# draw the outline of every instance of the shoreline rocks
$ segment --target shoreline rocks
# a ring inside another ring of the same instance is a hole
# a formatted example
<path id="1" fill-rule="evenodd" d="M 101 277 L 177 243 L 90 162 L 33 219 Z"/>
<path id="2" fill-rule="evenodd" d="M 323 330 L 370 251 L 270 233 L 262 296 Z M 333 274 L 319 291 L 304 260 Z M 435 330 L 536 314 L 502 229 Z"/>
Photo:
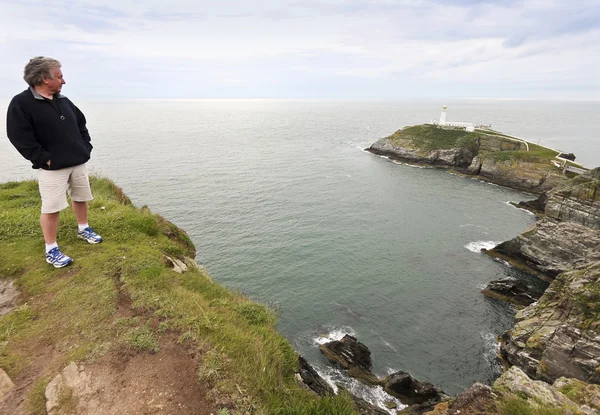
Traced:
<path id="1" fill-rule="evenodd" d="M 525 284 L 514 278 L 508 277 L 502 279 L 491 281 L 484 290 L 482 290 L 483 295 L 492 298 L 512 303 L 518 306 L 527 306 L 535 302 L 542 295 L 533 291 Z"/>
<path id="2" fill-rule="evenodd" d="M 515 326 L 503 334 L 500 349 L 501 356 L 509 363 L 521 367 L 530 378 L 543 380 L 550 383 L 560 377 L 574 378 L 590 383 L 600 383 L 600 261 L 596 263 L 561 273 L 537 302 L 517 312 Z"/>
<path id="3" fill-rule="evenodd" d="M 329 359 L 337 363 L 342 367 L 347 370 L 349 375 L 368 385 L 379 385 L 381 381 L 371 372 L 372 366 L 371 353 L 367 346 L 357 341 L 355 337 L 346 334 L 340 341 L 335 340 L 324 344 L 320 346 L 321 352 Z"/>
<path id="4" fill-rule="evenodd" d="M 409 406 L 398 413 L 405 414 L 421 414 L 431 410 L 435 405 L 450 399 L 443 391 L 429 382 L 417 380 L 408 373 L 403 371 L 398 371 L 380 379 L 371 372 L 372 364 L 371 353 L 367 346 L 361 343 L 354 337 L 346 334 L 341 340 L 335 340 L 321 345 L 320 350 L 328 359 L 347 370 L 348 375 L 369 386 L 382 386 L 385 392 Z"/>
<path id="5" fill-rule="evenodd" d="M 425 404 L 432 406 L 440 402 L 450 399 L 443 391 L 429 382 L 424 381 L 420 381 L 412 377 L 409 373 L 403 371 L 399 371 L 386 376 L 382 381 L 382 385 L 387 393 L 397 398 L 403 403 L 409 405 L 418 405 Z"/>

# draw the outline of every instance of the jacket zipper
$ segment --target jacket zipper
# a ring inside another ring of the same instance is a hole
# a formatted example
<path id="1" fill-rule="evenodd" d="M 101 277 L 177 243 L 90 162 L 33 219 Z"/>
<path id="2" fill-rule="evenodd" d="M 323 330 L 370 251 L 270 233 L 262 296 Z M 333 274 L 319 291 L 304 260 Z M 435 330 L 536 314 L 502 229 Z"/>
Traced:
<path id="1" fill-rule="evenodd" d="M 64 114 L 63 116 L 61 105 L 58 97 L 54 96 L 52 100 L 56 99 L 57 100 L 56 103 L 57 104 L 59 117 L 61 121 L 64 121 L 65 119 Z M 55 108 L 54 104 L 51 102 L 49 102 L 52 107 Z M 55 110 L 56 112 L 56 109 Z"/>

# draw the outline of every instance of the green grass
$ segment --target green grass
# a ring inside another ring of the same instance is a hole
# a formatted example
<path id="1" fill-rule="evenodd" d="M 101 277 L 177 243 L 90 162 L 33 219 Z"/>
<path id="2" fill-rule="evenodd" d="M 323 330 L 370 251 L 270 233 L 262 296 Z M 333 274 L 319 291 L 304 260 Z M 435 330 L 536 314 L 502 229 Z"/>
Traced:
<path id="1" fill-rule="evenodd" d="M 38 378 L 35 382 L 26 398 L 26 405 L 30 415 L 47 415 L 46 406 L 45 391 L 46 387 L 50 381 L 48 378 Z"/>
<path id="2" fill-rule="evenodd" d="M 501 415 L 563 415 L 564 413 L 563 408 L 544 406 L 533 406 L 526 399 L 512 395 L 506 395 L 496 403 L 496 414 Z"/>
<path id="3" fill-rule="evenodd" d="M 195 258 L 195 248 L 186 233 L 147 208 L 137 209 L 116 185 L 106 179 L 91 178 L 95 198 L 90 204 L 90 222 L 103 237 L 104 243 L 92 246 L 76 238 L 76 223 L 70 208 L 61 213 L 58 242 L 64 252 L 74 258 L 74 265 L 56 270 L 43 260 L 44 245 L 39 225 L 40 202 L 36 181 L 0 183 L 0 276 L 14 278 L 26 302 L 10 314 L 0 317 L 0 364 L 14 380 L 33 370 L 37 344 L 60 345 L 58 354 L 38 382 L 54 375 L 71 360 L 93 360 L 112 350 L 129 347 L 142 353 L 156 352 L 165 332 L 178 333 L 180 341 L 202 350 L 205 356 L 198 369 L 198 377 L 213 384 L 209 394 L 229 399 L 233 406 L 228 405 L 232 414 L 241 413 L 251 407 L 254 414 L 355 414 L 349 395 L 344 394 L 322 399 L 298 385 L 294 375 L 297 365 L 297 355 L 289 343 L 275 329 L 276 317 L 273 311 L 217 284 L 201 269 L 192 268 L 182 275 L 165 266 L 164 255 Z M 136 317 L 118 316 L 119 299 L 130 298 Z M 39 396 L 37 383 L 30 396 Z"/>
<path id="4" fill-rule="evenodd" d="M 499 137 L 501 141 L 507 142 L 503 138 L 515 138 L 508 135 L 489 130 L 477 130 L 473 132 L 467 132 L 462 129 L 449 129 L 431 125 L 417 125 L 404 128 L 387 137 L 394 145 L 407 147 L 428 152 L 438 149 L 445 149 L 458 148 L 469 149 L 476 155 L 479 151 L 478 144 L 495 137 Z M 520 161 L 544 164 L 550 166 L 549 161 L 555 158 L 559 153 L 553 150 L 528 142 L 529 150 L 487 150 L 479 154 L 485 158 L 492 159 L 498 162 L 511 161 Z"/>
<path id="5" fill-rule="evenodd" d="M 476 141 L 480 134 L 467 132 L 463 130 L 453 129 L 445 129 L 431 125 L 418 125 L 403 128 L 402 130 L 397 131 L 388 138 L 393 142 L 397 144 L 399 143 L 406 144 L 407 141 L 411 143 L 413 147 L 427 151 L 431 151 L 437 149 L 466 148 L 476 149 Z"/>

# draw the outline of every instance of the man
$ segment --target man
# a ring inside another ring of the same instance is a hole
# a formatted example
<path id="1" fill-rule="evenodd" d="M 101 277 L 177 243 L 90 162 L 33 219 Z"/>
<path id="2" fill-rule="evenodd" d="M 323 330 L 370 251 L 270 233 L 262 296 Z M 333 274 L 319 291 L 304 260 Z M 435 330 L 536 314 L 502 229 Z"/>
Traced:
<path id="1" fill-rule="evenodd" d="M 56 242 L 59 222 L 59 212 L 68 206 L 66 192 L 70 196 L 74 213 L 78 223 L 78 237 L 92 244 L 100 243 L 103 239 L 88 225 L 88 201 L 93 199 L 90 188 L 86 164 L 90 157 L 92 147 L 84 115 L 71 101 L 60 93 L 65 81 L 62 74 L 60 62 L 54 59 L 40 56 L 31 59 L 24 69 L 24 79 L 30 87 L 14 97 L 9 105 L 7 116 L 7 134 L 11 142 L 24 158 L 32 162 L 32 168 L 40 169 L 38 182 L 42 203 L 40 222 L 46 245 L 46 261 L 59 269 L 71 263 L 72 259 L 61 252 Z"/>

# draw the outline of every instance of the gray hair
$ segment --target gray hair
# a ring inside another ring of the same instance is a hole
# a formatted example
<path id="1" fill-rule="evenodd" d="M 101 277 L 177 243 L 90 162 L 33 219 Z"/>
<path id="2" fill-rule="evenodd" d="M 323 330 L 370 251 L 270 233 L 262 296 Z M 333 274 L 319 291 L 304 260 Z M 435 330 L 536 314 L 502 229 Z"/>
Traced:
<path id="1" fill-rule="evenodd" d="M 24 69 L 24 75 L 23 79 L 27 82 L 27 84 L 33 87 L 42 83 L 42 78 L 44 77 L 52 79 L 51 68 L 61 68 L 61 64 L 58 60 L 48 57 L 38 56 L 31 59 Z"/>

